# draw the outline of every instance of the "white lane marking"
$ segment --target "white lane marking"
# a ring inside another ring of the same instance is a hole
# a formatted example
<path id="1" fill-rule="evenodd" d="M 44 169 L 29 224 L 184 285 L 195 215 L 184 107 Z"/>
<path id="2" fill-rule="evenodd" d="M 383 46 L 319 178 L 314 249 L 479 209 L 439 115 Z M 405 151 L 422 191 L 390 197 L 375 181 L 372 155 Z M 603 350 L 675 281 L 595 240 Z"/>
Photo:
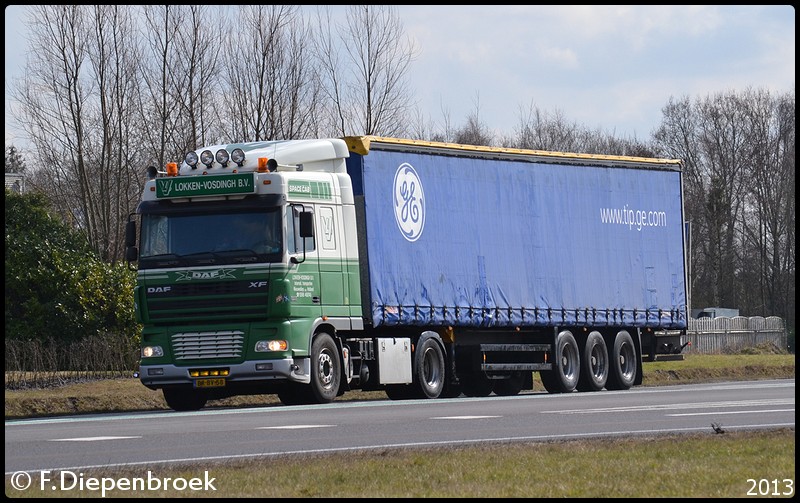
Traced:
<path id="1" fill-rule="evenodd" d="M 268 426 L 255 428 L 258 429 L 297 429 L 318 428 L 333 427 L 336 425 L 287 425 L 283 426 Z"/>
<path id="2" fill-rule="evenodd" d="M 494 418 L 498 418 L 503 416 L 443 416 L 441 417 L 433 417 L 430 419 L 440 419 L 444 420 L 455 419 L 475 419 Z"/>
<path id="3" fill-rule="evenodd" d="M 796 409 L 774 409 L 770 410 L 764 410 L 742 411 L 715 412 L 694 413 L 674 414 L 665 414 L 668 416 L 689 416 L 712 415 L 719 415 L 742 414 L 764 413 L 783 412 L 794 412 Z"/>
<path id="4" fill-rule="evenodd" d="M 750 400 L 700 403 L 661 404 L 645 406 L 643 405 L 623 407 L 618 407 L 587 409 L 580 409 L 549 411 L 541 411 L 541 413 L 560 414 L 584 414 L 614 412 L 628 412 L 679 409 L 713 408 L 732 407 L 753 407 L 769 405 L 794 405 L 794 399 L 772 399 L 768 400 Z"/>
<path id="5" fill-rule="evenodd" d="M 48 441 L 57 442 L 65 442 L 69 441 L 84 442 L 125 439 L 138 439 L 143 437 L 141 436 L 100 436 L 96 437 L 81 437 L 71 438 L 55 439 L 51 439 Z"/>

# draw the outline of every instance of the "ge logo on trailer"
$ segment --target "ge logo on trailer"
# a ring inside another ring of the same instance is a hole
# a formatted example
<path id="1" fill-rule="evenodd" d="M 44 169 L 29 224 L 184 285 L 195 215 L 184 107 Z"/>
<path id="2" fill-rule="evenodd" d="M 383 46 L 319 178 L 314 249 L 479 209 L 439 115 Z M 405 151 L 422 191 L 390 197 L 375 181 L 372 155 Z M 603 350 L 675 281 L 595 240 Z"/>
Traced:
<path id="1" fill-rule="evenodd" d="M 423 188 L 418 175 L 412 166 L 404 162 L 398 169 L 394 177 L 393 196 L 395 219 L 404 238 L 411 242 L 416 241 L 422 234 L 425 221 L 425 202 Z"/>

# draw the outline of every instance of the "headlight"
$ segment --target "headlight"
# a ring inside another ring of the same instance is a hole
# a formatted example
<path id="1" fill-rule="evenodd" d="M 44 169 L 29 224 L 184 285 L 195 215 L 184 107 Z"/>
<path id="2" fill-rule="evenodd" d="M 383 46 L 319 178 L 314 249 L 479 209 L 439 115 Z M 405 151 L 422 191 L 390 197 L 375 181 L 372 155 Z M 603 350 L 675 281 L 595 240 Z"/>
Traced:
<path id="1" fill-rule="evenodd" d="M 144 346 L 141 351 L 141 356 L 144 358 L 162 357 L 164 354 L 163 349 L 159 346 Z"/>
<path id="2" fill-rule="evenodd" d="M 288 348 L 288 342 L 284 340 L 263 340 L 257 342 L 255 346 L 255 352 L 267 352 L 286 351 Z"/>

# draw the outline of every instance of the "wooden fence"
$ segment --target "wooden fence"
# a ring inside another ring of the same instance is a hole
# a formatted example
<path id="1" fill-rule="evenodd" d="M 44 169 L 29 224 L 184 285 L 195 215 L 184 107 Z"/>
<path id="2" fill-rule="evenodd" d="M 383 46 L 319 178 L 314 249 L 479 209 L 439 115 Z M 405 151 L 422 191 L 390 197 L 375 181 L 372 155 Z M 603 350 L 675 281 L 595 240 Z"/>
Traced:
<path id="1" fill-rule="evenodd" d="M 736 353 L 748 348 L 768 346 L 774 346 L 776 350 L 786 351 L 788 346 L 788 338 L 784 320 L 779 317 L 745 317 L 740 316 L 731 318 L 726 317 L 689 319 L 687 334 L 682 337 L 682 343 L 688 342 L 692 343 L 684 349 L 683 353 L 716 354 Z"/>

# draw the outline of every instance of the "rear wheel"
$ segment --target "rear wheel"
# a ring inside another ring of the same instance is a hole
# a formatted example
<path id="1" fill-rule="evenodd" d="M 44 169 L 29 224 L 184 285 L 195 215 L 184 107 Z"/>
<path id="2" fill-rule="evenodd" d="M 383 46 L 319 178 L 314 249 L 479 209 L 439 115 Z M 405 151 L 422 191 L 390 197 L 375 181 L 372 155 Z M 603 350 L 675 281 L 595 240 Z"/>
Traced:
<path id="1" fill-rule="evenodd" d="M 162 391 L 166 402 L 169 407 L 176 411 L 194 411 L 203 408 L 207 402 L 207 397 L 204 393 L 196 391 L 192 389 L 164 388 Z"/>
<path id="2" fill-rule="evenodd" d="M 312 343 L 311 354 L 311 375 L 310 390 L 313 403 L 331 403 L 338 394 L 341 380 L 342 368 L 338 350 L 332 337 L 324 332 L 317 335 Z"/>
<path id="3" fill-rule="evenodd" d="M 441 347 L 433 336 L 422 336 L 417 344 L 414 359 L 414 379 L 423 396 L 429 398 L 438 398 L 443 391 L 445 379 L 445 365 L 444 356 Z"/>
<path id="4" fill-rule="evenodd" d="M 610 363 L 608 380 L 605 387 L 610 390 L 626 390 L 632 387 L 637 375 L 636 349 L 631 335 L 626 331 L 620 331 L 616 336 L 612 345 L 609 349 L 609 359 Z"/>
<path id="5" fill-rule="evenodd" d="M 571 332 L 565 330 L 559 333 L 556 337 L 554 348 L 553 363 L 553 370 L 541 371 L 541 376 L 542 384 L 549 393 L 566 393 L 574 391 L 578 383 L 580 372 L 580 361 L 578 345 L 574 337 Z"/>
<path id="6" fill-rule="evenodd" d="M 588 335 L 581 353 L 581 365 L 580 374 L 577 387 L 578 391 L 599 391 L 605 386 L 608 379 L 609 371 L 609 361 L 608 350 L 604 339 L 600 333 L 596 331 L 592 331 Z"/>

